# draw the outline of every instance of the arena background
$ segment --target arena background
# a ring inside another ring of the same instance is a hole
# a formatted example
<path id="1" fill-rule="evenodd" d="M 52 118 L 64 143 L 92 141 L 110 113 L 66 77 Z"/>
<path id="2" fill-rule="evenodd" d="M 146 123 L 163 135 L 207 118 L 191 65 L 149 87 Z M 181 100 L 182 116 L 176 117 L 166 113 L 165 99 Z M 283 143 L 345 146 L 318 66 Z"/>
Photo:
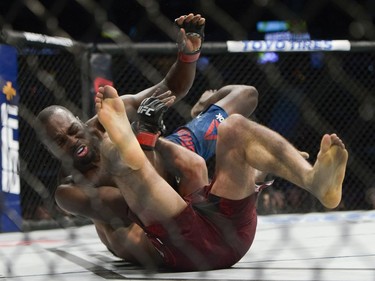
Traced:
<path id="1" fill-rule="evenodd" d="M 19 108 L 19 173 L 21 180 L 21 216 L 16 223 L 23 229 L 49 228 L 69 224 L 89 223 L 83 219 L 74 219 L 59 210 L 53 200 L 58 164 L 39 143 L 31 126 L 35 114 L 48 105 L 59 104 L 66 106 L 85 121 L 92 113 L 93 77 L 100 75 L 112 80 L 120 93 L 135 93 L 160 81 L 176 58 L 174 18 L 190 12 L 202 14 L 207 19 L 205 43 L 198 65 L 196 80 L 189 94 L 182 103 L 171 109 L 166 119 L 167 129 L 171 130 L 189 119 L 189 109 L 204 90 L 218 88 L 227 84 L 244 84 L 256 86 L 260 94 L 259 105 L 253 118 L 281 133 L 299 149 L 310 152 L 312 164 L 319 148 L 320 137 L 325 133 L 337 132 L 345 142 L 350 155 L 342 202 L 336 210 L 360 210 L 374 208 L 370 200 L 375 185 L 373 168 L 375 157 L 374 125 L 375 115 L 374 71 L 375 57 L 371 42 L 375 37 L 374 15 L 375 6 L 373 1 L 268 1 L 264 0 L 244 1 L 214 1 L 210 0 L 192 1 L 85 1 L 81 0 L 49 1 L 20 1 L 0 2 L 0 24 L 2 28 L 1 41 L 17 49 Z M 368 47 L 349 52 L 333 52 L 227 53 L 224 42 L 228 40 L 262 40 L 267 36 L 273 40 L 288 35 L 292 39 L 333 40 L 340 39 L 368 43 Z M 259 201 L 259 214 L 326 211 L 308 194 L 277 178 L 272 188 L 263 194 Z M 26 39 L 22 31 L 73 39 L 74 45 L 65 48 L 59 43 Z M 277 34 L 258 25 L 261 21 L 278 21 L 286 23 L 289 30 L 277 30 Z M 2 213 L 8 213 L 3 204 Z"/>

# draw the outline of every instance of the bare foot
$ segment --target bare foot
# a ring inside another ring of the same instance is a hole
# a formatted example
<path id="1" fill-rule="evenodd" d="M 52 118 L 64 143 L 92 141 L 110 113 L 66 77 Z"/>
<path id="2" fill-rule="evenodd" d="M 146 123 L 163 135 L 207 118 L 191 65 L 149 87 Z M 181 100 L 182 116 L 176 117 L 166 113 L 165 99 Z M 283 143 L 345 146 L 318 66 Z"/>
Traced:
<path id="1" fill-rule="evenodd" d="M 108 86 L 100 87 L 96 95 L 95 102 L 96 109 L 98 116 L 99 120 L 106 130 L 111 139 L 114 144 L 120 143 L 123 139 L 123 134 L 127 134 L 124 130 L 123 122 L 128 120 L 125 111 L 125 107 L 122 101 L 119 97 L 117 92 L 115 88 Z"/>
<path id="2" fill-rule="evenodd" d="M 143 152 L 140 147 L 138 142 L 132 131 L 129 121 L 127 117 L 124 104 L 117 92 L 113 87 L 109 86 L 100 87 L 95 99 L 96 109 L 99 120 L 107 132 L 109 137 L 114 145 L 118 148 L 122 159 L 126 165 L 133 169 L 138 169 L 143 162 L 144 156 Z"/>
<path id="3" fill-rule="evenodd" d="M 330 135 L 326 134 L 322 139 L 319 154 L 318 152 L 317 160 L 313 168 L 313 175 L 311 188 L 312 192 L 320 201 L 324 206 L 331 209 L 337 207 L 341 201 L 342 191 L 342 185 L 345 175 L 346 166 L 348 157 L 348 153 L 341 139 L 335 134 Z"/>

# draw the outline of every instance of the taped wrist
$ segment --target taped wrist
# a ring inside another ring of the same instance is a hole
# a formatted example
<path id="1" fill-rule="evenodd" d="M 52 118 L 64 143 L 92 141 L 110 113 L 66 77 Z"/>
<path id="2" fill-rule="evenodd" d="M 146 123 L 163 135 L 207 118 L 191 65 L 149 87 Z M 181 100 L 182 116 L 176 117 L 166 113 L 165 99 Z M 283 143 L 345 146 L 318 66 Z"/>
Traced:
<path id="1" fill-rule="evenodd" d="M 194 53 L 190 54 L 189 54 L 182 52 L 183 51 L 178 52 L 178 57 L 179 61 L 187 63 L 190 63 L 195 62 L 199 59 L 200 55 L 200 50 Z"/>
<path id="2" fill-rule="evenodd" d="M 144 150 L 154 150 L 155 146 L 157 140 L 160 135 L 160 131 L 152 125 L 150 125 L 137 121 L 132 123 L 132 128 L 135 135 L 139 143 Z"/>
<path id="3" fill-rule="evenodd" d="M 136 134 L 136 137 L 139 143 L 144 150 L 154 150 L 156 142 L 160 134 L 155 134 L 148 132 L 140 132 Z"/>

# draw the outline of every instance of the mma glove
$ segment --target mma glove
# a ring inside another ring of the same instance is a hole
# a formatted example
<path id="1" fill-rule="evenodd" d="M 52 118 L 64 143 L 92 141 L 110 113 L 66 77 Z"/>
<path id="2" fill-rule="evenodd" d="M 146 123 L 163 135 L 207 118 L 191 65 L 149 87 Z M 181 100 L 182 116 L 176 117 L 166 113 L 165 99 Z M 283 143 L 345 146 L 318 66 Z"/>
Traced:
<path id="1" fill-rule="evenodd" d="M 132 127 L 138 141 L 143 149 L 148 150 L 153 150 L 156 142 L 159 136 L 165 132 L 165 127 L 163 119 L 163 115 L 168 109 L 166 105 L 156 97 L 148 97 L 142 101 L 137 111 L 138 121 L 132 123 Z"/>
<path id="2" fill-rule="evenodd" d="M 176 24 L 178 28 L 183 28 L 185 31 L 187 37 L 190 37 L 194 41 L 193 37 L 198 37 L 201 41 L 199 46 L 197 49 L 190 51 L 191 50 L 186 50 L 186 40 L 184 39 L 179 37 L 178 41 L 177 43 L 179 52 L 178 53 L 178 57 L 180 61 L 185 62 L 193 62 L 197 61 L 200 55 L 202 44 L 204 40 L 204 30 L 205 26 L 204 24 L 200 25 L 196 23 L 189 22 L 185 22 L 185 20 L 182 24 L 178 24 L 176 19 L 175 24 Z"/>

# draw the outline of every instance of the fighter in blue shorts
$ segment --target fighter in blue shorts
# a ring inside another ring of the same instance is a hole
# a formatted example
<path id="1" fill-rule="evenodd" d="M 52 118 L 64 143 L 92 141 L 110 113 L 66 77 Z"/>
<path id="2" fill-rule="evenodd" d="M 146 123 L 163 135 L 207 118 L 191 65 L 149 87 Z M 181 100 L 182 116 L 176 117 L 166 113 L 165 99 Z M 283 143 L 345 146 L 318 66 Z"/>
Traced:
<path id="1" fill-rule="evenodd" d="M 228 85 L 216 90 L 208 90 L 204 92 L 198 101 L 193 107 L 191 111 L 192 120 L 174 131 L 171 135 L 166 136 L 165 139 L 188 149 L 196 153 L 202 157 L 207 161 L 214 156 L 216 150 L 217 134 L 217 127 L 230 115 L 236 113 L 248 117 L 253 113 L 258 103 L 258 92 L 254 87 L 245 85 Z M 176 167 L 190 175 L 185 181 L 189 183 L 189 187 L 185 186 L 182 178 L 177 176 L 179 183 L 178 191 L 182 196 L 195 191 L 192 184 L 191 178 L 195 178 L 196 168 L 187 160 L 180 158 L 181 154 L 174 155 L 167 157 L 163 157 L 164 170 L 170 170 Z M 258 191 L 272 184 L 274 180 L 272 176 L 258 171 L 256 188 Z M 145 139 L 136 135 L 144 150 L 152 149 L 148 145 L 154 146 L 158 135 L 151 136 L 155 141 L 148 141 L 148 135 Z M 164 149 L 163 155 L 167 155 L 167 151 L 171 151 L 166 147 L 167 143 L 159 141 L 158 150 Z M 152 102 L 149 106 L 153 106 L 156 111 L 160 110 L 161 102 L 160 104 Z M 145 122 L 149 123 L 154 121 L 159 118 L 150 119 L 150 115 Z M 162 128 L 161 124 L 155 123 L 153 127 L 157 127 Z M 147 134 L 152 132 L 153 129 L 147 128 Z M 161 142 L 165 148 L 162 148 Z M 165 179 L 168 176 L 164 174 Z M 157 130 L 153 132 L 157 134 Z M 162 122 L 162 119 L 157 122 Z M 174 174 L 177 174 L 175 169 Z M 147 107 L 144 111 L 147 111 Z"/>
<path id="2" fill-rule="evenodd" d="M 191 111 L 191 115 L 194 119 L 185 125 L 181 126 L 170 135 L 165 138 L 188 149 L 196 153 L 207 160 L 215 154 L 216 141 L 217 137 L 217 128 L 221 122 L 225 120 L 229 115 L 237 113 L 248 118 L 256 108 L 258 101 L 258 93 L 255 87 L 244 85 L 228 85 L 216 90 L 208 90 L 203 93 L 199 100 L 193 107 Z M 141 103 L 138 113 L 142 120 L 136 124 L 133 128 L 136 132 L 137 138 L 144 149 L 151 150 L 154 148 L 162 126 L 163 103 L 159 101 L 155 96 Z"/>
<path id="3" fill-rule="evenodd" d="M 229 115 L 238 113 L 248 118 L 256 108 L 258 101 L 258 93 L 255 87 L 244 85 L 228 85 L 216 90 L 208 90 L 204 92 L 198 101 L 193 107 L 191 111 L 192 120 L 185 125 L 178 128 L 170 135 L 165 137 L 166 141 L 162 138 L 157 141 L 159 135 L 162 127 L 163 104 L 156 97 L 143 101 L 138 111 L 140 119 L 135 127 L 136 135 L 139 142 L 147 154 L 156 147 L 155 151 L 161 155 L 161 161 L 157 160 L 155 166 L 159 168 L 159 172 L 168 170 L 170 174 L 163 174 L 164 179 L 169 177 L 169 181 L 182 196 L 194 192 L 197 186 L 192 183 L 192 179 L 197 170 L 189 160 L 183 159 L 183 154 L 171 155 L 168 146 L 169 141 L 182 146 L 198 154 L 207 161 L 215 154 L 217 138 L 217 128 Z M 190 175 L 187 179 L 186 184 L 184 184 L 184 178 L 178 175 L 174 167 L 179 167 L 179 169 Z M 179 183 L 178 186 L 171 183 L 176 177 Z M 151 114 L 144 114 L 147 112 Z"/>
<path id="4" fill-rule="evenodd" d="M 165 138 L 188 149 L 194 152 L 203 157 L 206 161 L 212 157 L 215 153 L 216 142 L 217 138 L 217 128 L 223 120 L 227 118 L 228 116 L 227 112 L 224 109 L 217 105 L 213 104 L 208 109 L 201 113 L 195 118 L 185 125 L 178 128 L 175 132 Z"/>
<path id="5" fill-rule="evenodd" d="M 217 128 L 223 120 L 224 120 L 231 114 L 238 113 L 248 118 L 256 108 L 258 99 L 258 92 L 254 87 L 245 85 L 229 85 L 223 87 L 216 91 L 210 90 L 203 93 L 200 99 L 191 111 L 192 117 L 196 117 L 185 125 L 180 127 L 170 135 L 165 138 L 188 149 L 195 152 L 206 160 L 210 159 L 215 153 L 217 134 Z"/>

